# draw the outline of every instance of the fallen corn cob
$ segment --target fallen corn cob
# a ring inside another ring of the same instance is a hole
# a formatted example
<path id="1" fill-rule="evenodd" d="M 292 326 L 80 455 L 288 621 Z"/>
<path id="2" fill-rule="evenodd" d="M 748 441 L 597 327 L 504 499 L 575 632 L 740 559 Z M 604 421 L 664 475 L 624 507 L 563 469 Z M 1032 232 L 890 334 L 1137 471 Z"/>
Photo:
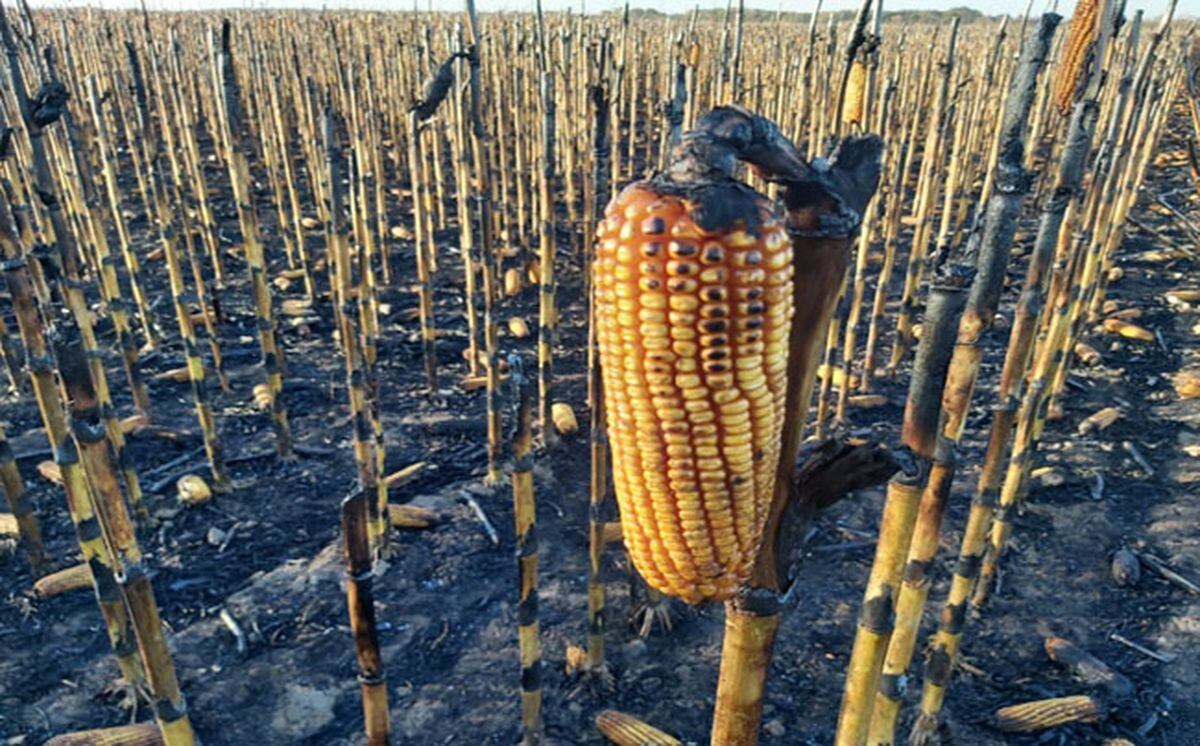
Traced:
<path id="1" fill-rule="evenodd" d="M 147 722 L 115 727 L 73 732 L 58 735 L 47 741 L 45 746 L 158 746 L 163 743 L 161 732 L 157 724 L 153 722 Z"/>
<path id="2" fill-rule="evenodd" d="M 996 728 L 1006 732 L 1030 733 L 1074 722 L 1096 722 L 1104 715 L 1104 707 L 1097 699 L 1084 695 L 1071 696 L 1033 701 L 1005 707 L 995 712 L 994 723 Z"/>
<path id="3" fill-rule="evenodd" d="M 595 721 L 597 727 L 607 739 L 618 746 L 683 746 L 681 741 L 628 714 L 613 710 L 605 710 L 598 714 Z"/>
<path id="4" fill-rule="evenodd" d="M 49 598 L 75 590 L 91 587 L 92 583 L 92 572 L 90 566 L 84 562 L 60 570 L 41 577 L 34 584 L 33 589 L 38 598 Z"/>

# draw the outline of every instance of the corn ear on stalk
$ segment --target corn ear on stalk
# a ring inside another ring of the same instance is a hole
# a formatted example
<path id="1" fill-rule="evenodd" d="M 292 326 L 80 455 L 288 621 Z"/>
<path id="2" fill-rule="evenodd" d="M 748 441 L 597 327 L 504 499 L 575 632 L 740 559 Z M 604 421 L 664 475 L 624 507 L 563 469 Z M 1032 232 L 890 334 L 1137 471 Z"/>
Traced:
<path id="1" fill-rule="evenodd" d="M 763 197 L 756 202 L 758 229 L 754 234 L 740 227 L 707 231 L 693 217 L 694 204 L 686 197 L 659 193 L 649 181 L 632 184 L 613 200 L 598 228 L 595 274 L 597 332 L 612 452 L 614 479 L 626 545 L 635 567 L 653 588 L 691 602 L 729 599 L 751 573 L 774 488 L 786 387 L 787 345 L 792 313 L 792 249 L 783 224 Z"/>
<path id="2" fill-rule="evenodd" d="M 614 710 L 604 710 L 596 716 L 596 726 L 608 740 L 617 746 L 683 746 L 681 741 L 657 729 L 630 715 Z"/>
<path id="3" fill-rule="evenodd" d="M 994 714 L 994 724 L 997 729 L 1007 732 L 1022 733 L 1030 733 L 1074 722 L 1097 722 L 1104 716 L 1104 706 L 1096 699 L 1085 695 L 1071 696 L 1033 701 L 1001 708 Z"/>
<path id="4" fill-rule="evenodd" d="M 852 64 L 848 76 L 843 107 L 842 120 L 844 124 L 863 124 L 865 96 L 867 81 L 867 66 L 860 60 L 856 59 Z"/>
<path id="5" fill-rule="evenodd" d="M 1060 111 L 1065 114 L 1069 111 L 1074 102 L 1082 72 L 1087 64 L 1089 55 L 1098 35 L 1100 0 L 1080 0 L 1072 17 L 1067 37 L 1061 50 L 1058 70 L 1054 83 L 1054 99 Z"/>
<path id="6" fill-rule="evenodd" d="M 41 598 L 50 598 L 70 591 L 92 587 L 92 574 L 90 566 L 86 563 L 79 563 L 39 578 L 34 584 L 33 589 L 36 595 Z"/>
<path id="7" fill-rule="evenodd" d="M 151 722 L 68 733 L 57 735 L 46 742 L 46 746 L 158 746 L 164 743 L 158 724 Z"/>

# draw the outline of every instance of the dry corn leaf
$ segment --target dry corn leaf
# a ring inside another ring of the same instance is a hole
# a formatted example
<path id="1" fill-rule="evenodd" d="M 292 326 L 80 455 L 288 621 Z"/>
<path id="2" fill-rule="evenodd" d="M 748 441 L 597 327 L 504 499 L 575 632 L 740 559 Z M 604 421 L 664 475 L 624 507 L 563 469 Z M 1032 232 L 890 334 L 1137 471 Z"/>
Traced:
<path id="1" fill-rule="evenodd" d="M 292 286 L 292 281 L 286 277 L 278 276 L 271 281 L 275 288 L 281 292 L 287 291 Z"/>
<path id="2" fill-rule="evenodd" d="M 303 229 L 311 231 L 316 230 L 321 227 L 321 222 L 316 218 L 309 216 L 304 216 L 300 218 L 300 223 Z"/>
<path id="3" fill-rule="evenodd" d="M 568 645 L 565 652 L 565 672 L 567 676 L 574 677 L 586 671 L 588 667 L 588 658 L 586 650 L 579 646 L 573 645 Z"/>
<path id="4" fill-rule="evenodd" d="M 554 402 L 551 407 L 551 416 L 556 429 L 560 434 L 567 435 L 573 434 L 577 432 L 579 428 L 578 422 L 575 413 L 569 404 L 565 402 Z"/>
<path id="5" fill-rule="evenodd" d="M 86 563 L 80 563 L 43 576 L 34 582 L 33 589 L 36 595 L 41 598 L 48 598 L 72 591 L 92 587 L 92 574 L 90 566 Z"/>
<path id="6" fill-rule="evenodd" d="M 1114 283 L 1120 280 L 1124 277 L 1124 269 L 1120 267 L 1112 267 L 1107 274 L 1107 280 L 1109 284 Z"/>
<path id="7" fill-rule="evenodd" d="M 160 248 L 156 248 L 148 252 L 145 256 L 146 260 L 151 261 L 159 261 L 163 259 L 164 255 L 164 249 Z"/>
<path id="8" fill-rule="evenodd" d="M 623 529 L 620 521 L 609 521 L 602 524 L 602 539 L 604 544 L 618 543 L 623 540 Z"/>
<path id="9" fill-rule="evenodd" d="M 1119 408 L 1110 406 L 1097 411 L 1080 422 L 1076 431 L 1081 435 L 1086 435 L 1091 433 L 1101 431 L 1107 428 L 1117 421 L 1121 416 L 1121 412 Z"/>
<path id="10" fill-rule="evenodd" d="M 397 224 L 390 227 L 389 232 L 392 238 L 400 240 L 411 240 L 413 237 L 413 232 L 406 226 Z"/>
<path id="11" fill-rule="evenodd" d="M 1143 310 L 1139 308 L 1128 308 L 1113 312 L 1108 317 L 1126 321 L 1129 321 L 1140 318 L 1143 314 Z"/>
<path id="12" fill-rule="evenodd" d="M 45 479 L 54 484 L 61 485 L 63 482 L 61 468 L 58 464 L 51 460 L 46 460 L 38 463 L 37 468 L 38 473 Z"/>
<path id="13" fill-rule="evenodd" d="M 212 496 L 211 490 L 203 478 L 197 475 L 186 475 L 177 480 L 177 497 L 182 504 L 189 507 L 200 505 L 210 500 Z"/>
<path id="14" fill-rule="evenodd" d="M 538 259 L 533 259 L 529 264 L 527 268 L 527 278 L 530 286 L 540 284 L 540 263 Z"/>
<path id="15" fill-rule="evenodd" d="M 284 278 L 290 280 L 296 280 L 304 278 L 305 273 L 303 268 L 291 268 L 279 272 L 278 277 Z"/>
<path id="16" fill-rule="evenodd" d="M 1126 338 L 1144 341 L 1154 341 L 1155 337 L 1152 331 L 1116 318 L 1108 318 L 1103 321 L 1102 325 L 1105 332 L 1116 334 Z"/>

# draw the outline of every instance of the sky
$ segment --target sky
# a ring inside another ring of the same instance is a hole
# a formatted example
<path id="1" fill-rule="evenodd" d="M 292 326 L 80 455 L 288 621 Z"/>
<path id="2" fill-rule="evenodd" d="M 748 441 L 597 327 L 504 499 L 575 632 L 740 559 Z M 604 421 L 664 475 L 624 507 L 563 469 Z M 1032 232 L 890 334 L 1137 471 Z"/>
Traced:
<path id="1" fill-rule="evenodd" d="M 303 7 L 316 8 L 362 8 L 376 10 L 406 10 L 413 7 L 414 0 L 146 0 L 148 8 L 168 10 L 234 7 L 269 8 Z M 884 0 L 884 9 L 946 9 L 965 6 L 975 8 L 990 14 L 1007 13 L 1016 15 L 1023 12 L 1026 0 Z M 651 7 L 667 12 L 685 12 L 697 5 L 703 8 L 725 7 L 725 0 L 630 0 L 633 7 Z M 543 0 L 543 7 L 549 10 L 586 9 L 590 12 L 619 8 L 625 0 Z M 33 6 L 60 7 L 89 5 L 108 8 L 137 7 L 140 0 L 30 0 Z M 780 7 L 802 12 L 815 8 L 817 0 L 746 0 L 747 7 L 775 10 Z M 480 11 L 531 9 L 535 0 L 475 0 Z M 1169 0 L 1129 0 L 1129 10 L 1143 9 L 1148 17 L 1154 17 L 1165 10 Z M 1034 0 L 1034 13 L 1057 6 L 1057 12 L 1066 15 L 1074 6 L 1076 0 Z M 456 10 L 462 8 L 462 0 L 415 0 L 421 9 Z M 822 10 L 848 10 L 857 8 L 861 0 L 824 0 Z M 1179 0 L 1178 13 L 1195 16 L 1200 12 L 1200 0 Z"/>

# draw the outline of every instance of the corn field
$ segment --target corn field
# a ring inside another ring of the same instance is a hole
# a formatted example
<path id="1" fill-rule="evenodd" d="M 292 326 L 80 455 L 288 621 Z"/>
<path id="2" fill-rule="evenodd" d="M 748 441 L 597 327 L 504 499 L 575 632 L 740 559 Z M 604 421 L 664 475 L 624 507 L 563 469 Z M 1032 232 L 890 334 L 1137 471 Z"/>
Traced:
<path id="1" fill-rule="evenodd" d="M 479 13 L 471 0 L 459 12 L 33 9 L 21 0 L 0 5 L 0 358 L 0 479 L 8 512 L 0 512 L 0 738 L 6 744 L 466 743 L 791 744 L 1198 743 L 1200 469 L 1200 35 L 1176 0 L 1157 18 L 1122 0 L 1081 0 L 1068 19 L 1028 3 L 1022 15 L 893 12 L 870 0 L 854 12 L 755 12 L 729 2 L 723 12 Z"/>

